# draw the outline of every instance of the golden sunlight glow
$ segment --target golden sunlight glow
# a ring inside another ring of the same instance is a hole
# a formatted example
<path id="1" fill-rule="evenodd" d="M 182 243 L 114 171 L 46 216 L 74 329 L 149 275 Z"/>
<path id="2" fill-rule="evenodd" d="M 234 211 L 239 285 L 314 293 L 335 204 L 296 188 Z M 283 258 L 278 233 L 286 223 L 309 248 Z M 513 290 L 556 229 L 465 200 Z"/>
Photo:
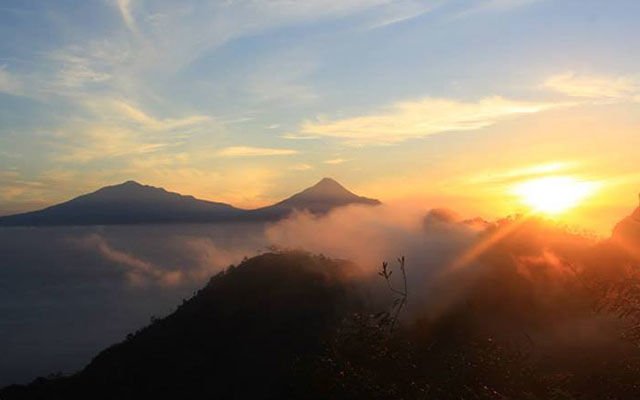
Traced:
<path id="1" fill-rule="evenodd" d="M 581 181 L 571 177 L 565 176 L 552 176 L 539 178 L 523 182 L 515 185 L 512 192 L 519 197 L 523 203 L 532 209 L 532 211 L 551 215 L 559 214 L 577 206 L 586 198 L 594 193 L 597 188 L 597 184 L 593 182 Z"/>

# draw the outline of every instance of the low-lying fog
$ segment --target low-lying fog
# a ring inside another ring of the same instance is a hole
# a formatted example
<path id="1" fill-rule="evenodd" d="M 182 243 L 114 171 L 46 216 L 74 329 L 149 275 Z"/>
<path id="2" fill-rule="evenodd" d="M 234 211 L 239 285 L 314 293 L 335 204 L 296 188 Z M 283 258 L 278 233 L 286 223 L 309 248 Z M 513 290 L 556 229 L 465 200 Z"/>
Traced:
<path id="1" fill-rule="evenodd" d="M 36 376 L 45 376 L 53 372 L 72 372 L 82 367 L 103 348 L 125 338 L 126 334 L 146 325 L 152 315 L 167 315 L 184 298 L 203 285 L 217 270 L 263 250 L 266 244 L 262 225 L 171 225 L 92 227 L 0 228 L 0 342 L 3 350 L 0 359 L 0 386 L 11 383 L 32 381 Z"/>

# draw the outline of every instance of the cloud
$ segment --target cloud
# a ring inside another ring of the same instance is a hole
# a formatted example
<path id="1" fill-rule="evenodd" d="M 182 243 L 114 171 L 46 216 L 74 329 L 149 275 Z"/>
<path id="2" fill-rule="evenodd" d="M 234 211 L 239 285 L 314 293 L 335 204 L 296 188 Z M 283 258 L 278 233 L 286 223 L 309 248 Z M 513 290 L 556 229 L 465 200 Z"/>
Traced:
<path id="1" fill-rule="evenodd" d="M 34 59 L 35 63 L 41 64 L 45 67 L 33 77 L 32 90 L 58 96 L 72 96 L 78 92 L 99 85 L 104 85 L 113 91 L 152 101 L 157 100 L 155 90 L 159 84 L 199 59 L 231 41 L 275 29 L 330 18 L 338 18 L 367 11 L 390 2 L 390 0 L 312 0 L 300 2 L 283 0 L 225 1 L 145 2 L 130 0 L 109 0 L 111 4 L 122 20 L 126 29 L 109 31 L 105 36 L 97 37 L 92 33 L 85 40 L 80 39 L 43 53 L 45 57 Z M 264 72 L 260 69 L 249 77 L 255 77 L 248 89 L 258 91 L 266 97 L 273 96 L 281 98 L 290 95 L 299 98 L 312 98 L 316 96 L 305 83 L 299 81 L 306 73 L 308 66 L 303 62 L 292 66 L 288 74 L 272 73 L 277 66 L 266 65 Z M 300 66 L 302 76 L 292 76 Z M 279 82 L 271 84 L 268 77 Z"/>
<path id="2" fill-rule="evenodd" d="M 361 145 L 370 144 L 389 144 L 453 131 L 472 131 L 491 126 L 501 120 L 516 116 L 537 113 L 555 107 L 555 104 L 517 101 L 496 96 L 482 99 L 476 102 L 463 102 L 454 100 L 437 98 L 425 98 L 418 100 L 397 103 L 375 114 L 332 121 L 306 121 L 301 127 L 299 133 L 304 136 L 308 135 L 339 139 L 349 144 Z"/>
<path id="3" fill-rule="evenodd" d="M 566 293 L 568 281 L 571 285 L 576 274 L 592 266 L 614 265 L 611 256 L 603 253 L 599 259 L 592 259 L 594 239 L 573 233 L 559 225 L 535 218 L 516 218 L 489 222 L 479 219 L 465 220 L 449 210 L 432 210 L 425 215 L 421 208 L 398 205 L 385 205 L 377 208 L 355 207 L 341 208 L 323 217 L 299 213 L 268 227 L 266 234 L 271 244 L 284 249 L 305 249 L 313 252 L 354 261 L 359 268 L 353 276 L 375 276 L 383 260 L 393 261 L 399 256 L 405 256 L 411 305 L 408 316 L 428 317 L 432 321 L 456 310 L 458 306 L 468 307 L 469 302 L 488 305 L 485 316 L 494 316 L 501 313 L 510 322 L 512 310 L 523 316 L 522 308 L 513 308 L 512 300 L 527 298 L 526 304 L 534 308 L 544 309 L 555 304 L 563 304 L 574 295 Z M 566 325 L 568 319 L 564 317 L 559 322 Z M 588 307 L 586 315 L 592 315 L 592 310 Z M 542 332 L 530 331 L 531 336 Z"/>
<path id="4" fill-rule="evenodd" d="M 52 51 L 47 54 L 46 62 L 51 65 L 54 74 L 32 89 L 36 92 L 59 96 L 73 96 L 83 89 L 98 85 L 104 85 L 110 82 L 117 67 L 127 58 L 128 52 L 119 46 L 108 42 L 100 42 L 81 45 L 74 45 Z"/>
<path id="5" fill-rule="evenodd" d="M 291 140 L 311 140 L 320 139 L 320 136 L 306 136 L 293 133 L 288 133 L 283 135 L 282 134 L 281 138 Z"/>
<path id="6" fill-rule="evenodd" d="M 370 30 L 387 27 L 396 24 L 405 22 L 421 16 L 431 11 L 442 3 L 442 1 L 434 1 L 429 3 L 417 1 L 397 1 L 379 7 L 379 13 L 375 17 L 373 21 L 365 27 Z"/>
<path id="7" fill-rule="evenodd" d="M 268 0 L 222 2 L 218 1 L 192 2 L 148 2 L 139 8 L 134 19 L 131 0 L 117 0 L 116 6 L 128 30 L 136 36 L 134 54 L 144 53 L 146 57 L 136 57 L 134 70 L 152 70 L 177 71 L 193 62 L 203 55 L 233 40 L 262 32 L 312 21 L 342 17 L 363 12 L 391 2 L 390 0 L 310 0 L 306 1 Z M 119 36 L 118 39 L 126 43 L 130 39 Z"/>
<path id="8" fill-rule="evenodd" d="M 128 279 L 135 284 L 143 284 L 147 279 L 156 280 L 168 284 L 174 284 L 179 282 L 180 278 L 180 273 L 176 271 L 166 271 L 158 267 L 151 263 L 136 256 L 114 248 L 99 234 L 91 234 L 78 243 L 97 252 L 108 260 L 125 268 Z"/>
<path id="9" fill-rule="evenodd" d="M 304 164 L 297 164 L 290 167 L 291 170 L 298 171 L 304 171 L 313 169 L 313 166 L 308 164 Z"/>
<path id="10" fill-rule="evenodd" d="M 463 18 L 484 13 L 490 13 L 505 12 L 539 2 L 544 0 L 487 0 L 483 1 L 479 1 L 473 2 L 474 5 L 455 15 L 454 19 Z"/>
<path id="11" fill-rule="evenodd" d="M 188 114 L 171 118 L 157 118 L 134 104 L 117 98 L 86 96 L 81 103 L 84 113 L 75 118 L 69 118 L 64 126 L 55 129 L 50 137 L 55 151 L 53 158 L 56 161 L 85 163 L 117 157 L 155 153 L 182 145 L 191 137 L 205 132 L 210 135 L 221 128 L 214 118 L 206 115 Z M 130 162 L 141 161 L 135 158 Z"/>
<path id="12" fill-rule="evenodd" d="M 571 232 L 560 224 L 537 218 L 509 218 L 491 222 L 479 218 L 465 219 L 449 209 L 424 209 L 420 206 L 403 203 L 391 203 L 376 207 L 365 207 L 357 206 L 337 208 L 325 216 L 316 216 L 302 212 L 293 214 L 289 218 L 268 226 L 265 233 L 270 244 L 283 248 L 301 249 L 355 261 L 366 271 L 370 272 L 376 269 L 381 261 L 405 255 L 412 266 L 412 274 L 436 276 L 454 272 L 459 269 L 472 269 L 487 261 L 489 266 L 513 261 L 513 256 L 532 259 L 538 256 L 546 258 L 552 253 L 555 259 L 571 257 L 584 253 L 594 244 L 594 239 Z M 424 283 L 419 276 L 413 276 L 418 285 Z"/>
<path id="13" fill-rule="evenodd" d="M 179 141 L 163 140 L 156 138 L 148 139 L 133 130 L 116 125 L 102 124 L 79 123 L 70 130 L 60 131 L 55 135 L 57 152 L 53 159 L 59 162 L 84 163 L 117 157 L 154 153 L 181 143 Z"/>
<path id="14" fill-rule="evenodd" d="M 131 164 L 150 165 L 171 162 L 170 152 L 187 153 L 192 161 L 199 158 L 200 164 L 193 164 L 195 170 L 210 168 L 199 154 L 201 147 L 207 147 L 209 159 L 214 152 L 207 144 L 216 142 L 216 136 L 234 128 L 231 124 L 256 118 L 275 103 L 315 99 L 314 86 L 309 84 L 323 55 L 299 46 L 287 46 L 281 51 L 268 50 L 260 54 L 260 60 L 239 76 L 240 82 L 223 81 L 261 104 L 258 110 L 243 108 L 242 115 L 252 115 L 235 121 L 227 121 L 212 112 L 216 107 L 197 98 L 202 83 L 218 85 L 217 77 L 201 76 L 201 68 L 187 69 L 190 64 L 209 59 L 212 53 L 229 42 L 245 37 L 254 37 L 266 32 L 331 19 L 382 13 L 381 6 L 390 5 L 391 0 L 312 0 L 302 2 L 283 0 L 232 1 L 147 2 L 136 0 L 107 0 L 107 10 L 113 15 L 104 15 L 110 24 L 115 17 L 116 24 L 106 29 L 85 31 L 86 25 L 73 24 L 75 34 L 69 35 L 63 30 L 51 33 L 60 40 L 37 41 L 38 51 L 22 62 L 18 76 L 9 65 L 0 67 L 0 91 L 13 94 L 26 94 L 38 99 L 48 109 L 47 120 L 33 119 L 39 126 L 29 130 L 45 132 L 39 138 L 24 131 L 37 142 L 32 151 L 41 160 L 36 167 L 42 170 L 61 167 L 55 163 L 83 163 L 87 170 L 115 161 L 107 167 L 114 176 L 130 170 Z M 277 145 L 267 144 L 265 148 L 238 147 L 221 150 L 221 157 L 239 157 L 298 154 L 292 149 L 272 149 Z M 239 113 L 227 109 L 226 99 L 220 111 L 234 116 Z M 223 85 L 212 97 L 225 95 Z M 96 16 L 105 11 L 98 2 Z M 74 16 L 64 15 L 64 21 L 73 21 Z"/>
<path id="15" fill-rule="evenodd" d="M 221 157 L 228 157 L 232 158 L 239 157 L 250 157 L 273 156 L 284 156 L 298 154 L 298 150 L 279 148 L 253 147 L 246 146 L 234 146 L 221 149 L 216 154 Z"/>
<path id="16" fill-rule="evenodd" d="M 556 162 L 550 162 L 546 163 L 529 165 L 521 167 L 517 167 L 505 170 L 503 169 L 492 169 L 479 171 L 468 178 L 469 183 L 482 185 L 499 183 L 502 184 L 518 182 L 551 174 L 565 173 L 577 169 L 581 164 L 576 161 L 558 161 Z"/>
<path id="17" fill-rule="evenodd" d="M 125 24 L 132 32 L 137 33 L 137 28 L 136 24 L 131 8 L 131 0 L 117 0 L 116 4 L 118 9 Z"/>
<path id="18" fill-rule="evenodd" d="M 6 65 L 2 65 L 0 68 L 0 93 L 4 93 L 14 95 L 23 95 L 23 87 L 22 83 L 18 78 L 8 71 Z"/>
<path id="19" fill-rule="evenodd" d="M 336 158 L 334 159 L 330 159 L 323 161 L 326 164 L 332 165 L 336 165 L 341 164 L 349 160 L 347 160 L 340 158 Z"/>
<path id="20" fill-rule="evenodd" d="M 130 284 L 137 285 L 157 284 L 163 286 L 174 286 L 200 281 L 231 264 L 239 262 L 244 256 L 256 252 L 247 248 L 250 240 L 233 248 L 217 246 L 213 239 L 200 232 L 188 232 L 188 236 L 182 236 L 177 228 L 174 233 L 169 228 L 166 238 L 158 239 L 163 241 L 163 250 L 162 255 L 172 255 L 172 263 L 168 265 L 161 264 L 156 261 L 146 260 L 146 243 L 142 240 L 137 242 L 144 250 L 136 249 L 132 251 L 116 246 L 112 242 L 122 241 L 125 234 L 119 234 L 115 231 L 108 230 L 104 233 L 93 233 L 83 236 L 74 236 L 68 238 L 69 242 L 83 249 L 97 253 L 107 261 L 121 268 Z"/>
<path id="21" fill-rule="evenodd" d="M 213 118 L 206 115 L 190 115 L 178 118 L 167 118 L 161 119 L 153 117 L 140 108 L 126 101 L 119 99 L 104 98 L 102 99 L 91 99 L 86 102 L 85 106 L 90 108 L 96 114 L 101 113 L 110 112 L 112 117 L 121 118 L 122 122 L 135 124 L 146 129 L 156 131 L 170 131 L 211 122 Z"/>
<path id="22" fill-rule="evenodd" d="M 417 262 L 419 248 L 424 245 L 422 231 L 421 219 L 422 211 L 416 208 L 410 209 L 386 205 L 377 207 L 343 207 L 335 210 L 327 215 L 320 217 L 305 213 L 296 213 L 289 218 L 269 226 L 266 231 L 268 242 L 278 247 L 300 249 L 354 261 L 366 271 L 372 271 L 384 260 L 403 254 L 408 256 L 413 262 Z"/>
<path id="23" fill-rule="evenodd" d="M 545 88 L 573 97 L 592 99 L 621 100 L 629 100 L 640 101 L 640 78 L 631 76 L 611 76 L 580 74 L 573 72 L 567 72 L 549 77 L 543 84 Z"/>

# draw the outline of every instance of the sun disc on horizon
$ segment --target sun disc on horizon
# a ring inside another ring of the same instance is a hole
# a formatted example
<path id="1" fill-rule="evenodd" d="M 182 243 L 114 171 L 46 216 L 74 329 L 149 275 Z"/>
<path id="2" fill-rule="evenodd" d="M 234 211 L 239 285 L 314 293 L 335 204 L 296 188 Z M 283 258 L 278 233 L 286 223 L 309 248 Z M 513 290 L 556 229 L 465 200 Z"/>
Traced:
<path id="1" fill-rule="evenodd" d="M 567 211 L 577 206 L 594 193 L 597 187 L 596 183 L 587 181 L 582 181 L 572 177 L 564 176 L 552 176 L 533 179 L 517 184 L 513 187 L 513 193 L 520 198 L 520 201 L 530 208 L 534 212 L 552 215 L 556 215 Z"/>

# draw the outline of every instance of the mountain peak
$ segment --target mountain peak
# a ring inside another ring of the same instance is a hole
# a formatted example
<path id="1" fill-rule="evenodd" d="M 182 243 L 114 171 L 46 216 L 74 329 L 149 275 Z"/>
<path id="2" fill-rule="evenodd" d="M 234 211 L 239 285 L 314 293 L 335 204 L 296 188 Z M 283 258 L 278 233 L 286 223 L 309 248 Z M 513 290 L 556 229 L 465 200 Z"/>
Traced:
<path id="1" fill-rule="evenodd" d="M 142 184 L 134 180 L 128 180 L 120 184 L 115 186 L 137 186 L 135 187 L 144 186 Z"/>
<path id="2" fill-rule="evenodd" d="M 118 197 L 127 197 L 143 195 L 159 195 L 167 193 L 164 189 L 151 186 L 145 185 L 133 180 L 128 180 L 122 183 L 103 187 L 92 193 L 80 197 L 108 196 L 111 197 L 115 196 Z"/>
<path id="3" fill-rule="evenodd" d="M 349 191 L 337 181 L 333 179 L 328 177 L 324 177 L 314 185 L 306 190 L 317 190 L 333 192 L 339 192 L 353 194 Z"/>
<path id="4" fill-rule="evenodd" d="M 273 206 L 277 208 L 296 209 L 302 210 L 305 209 L 314 213 L 324 213 L 335 207 L 343 206 L 351 204 L 377 205 L 381 203 L 377 200 L 371 199 L 354 194 L 332 178 L 325 177 L 314 185 L 288 198 Z"/>
<path id="5" fill-rule="evenodd" d="M 347 189 L 337 181 L 326 176 L 314 185 L 297 194 L 304 197 L 311 197 L 315 199 L 353 199 L 359 197 Z"/>
<path id="6" fill-rule="evenodd" d="M 315 185 L 337 185 L 341 186 L 336 180 L 330 177 L 324 177 Z"/>

